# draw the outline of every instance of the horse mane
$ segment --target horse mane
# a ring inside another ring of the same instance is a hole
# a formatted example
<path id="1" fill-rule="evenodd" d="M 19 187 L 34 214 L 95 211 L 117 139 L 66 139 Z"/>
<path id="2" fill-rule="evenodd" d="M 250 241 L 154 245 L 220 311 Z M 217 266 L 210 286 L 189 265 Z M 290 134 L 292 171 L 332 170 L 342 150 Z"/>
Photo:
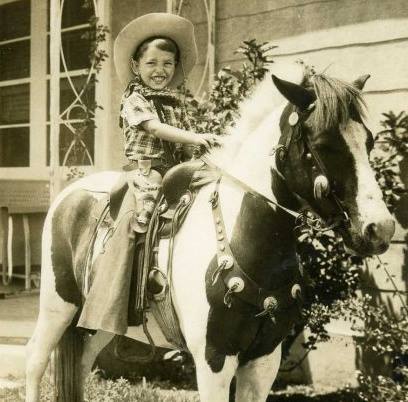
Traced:
<path id="1" fill-rule="evenodd" d="M 211 158 L 222 165 L 224 165 L 234 157 L 244 142 L 269 115 L 280 106 L 288 102 L 277 89 L 272 80 L 271 75 L 274 74 L 289 81 L 299 84 L 305 80 L 306 70 L 304 65 L 297 63 L 278 62 L 270 65 L 264 77 L 253 89 L 250 95 L 241 102 L 239 107 L 238 116 L 233 125 L 227 128 L 227 134 L 224 138 L 224 146 L 221 148 L 215 148 L 210 151 Z"/>
<path id="2" fill-rule="evenodd" d="M 311 74 L 306 77 L 305 87 L 312 86 L 317 97 L 314 112 L 311 117 L 311 121 L 316 131 L 321 132 L 328 130 L 337 126 L 346 124 L 349 119 L 358 115 L 363 119 L 365 116 L 366 104 L 362 97 L 361 91 L 351 84 L 335 78 L 330 77 L 324 74 Z"/>
<path id="3" fill-rule="evenodd" d="M 279 112 L 281 106 L 287 104 L 287 99 L 281 94 L 273 83 L 271 76 L 273 74 L 280 78 L 314 90 L 316 95 L 315 109 L 310 118 L 311 123 L 317 132 L 322 132 L 347 123 L 350 118 L 358 116 L 365 117 L 365 110 L 366 106 L 360 90 L 353 85 L 339 79 L 333 78 L 323 74 L 317 74 L 311 67 L 299 62 L 292 63 L 278 62 L 271 65 L 265 76 L 255 87 L 247 98 L 242 101 L 239 108 L 238 117 L 233 125 L 226 130 L 229 135 L 224 136 L 224 146 L 210 151 L 209 156 L 217 163 L 222 166 L 228 165 L 237 154 L 243 144 L 274 113 Z"/>

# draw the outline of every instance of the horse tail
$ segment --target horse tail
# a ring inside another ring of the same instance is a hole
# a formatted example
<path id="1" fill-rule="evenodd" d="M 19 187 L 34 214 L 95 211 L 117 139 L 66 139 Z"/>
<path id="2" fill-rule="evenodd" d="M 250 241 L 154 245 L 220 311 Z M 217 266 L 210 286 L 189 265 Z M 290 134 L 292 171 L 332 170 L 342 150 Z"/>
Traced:
<path id="1" fill-rule="evenodd" d="M 84 343 L 84 338 L 75 325 L 71 324 L 66 330 L 59 342 L 55 350 L 54 357 L 54 386 L 57 391 L 56 402 L 79 402 L 83 401 L 83 390 L 81 386 L 82 382 L 81 373 L 81 361 Z"/>

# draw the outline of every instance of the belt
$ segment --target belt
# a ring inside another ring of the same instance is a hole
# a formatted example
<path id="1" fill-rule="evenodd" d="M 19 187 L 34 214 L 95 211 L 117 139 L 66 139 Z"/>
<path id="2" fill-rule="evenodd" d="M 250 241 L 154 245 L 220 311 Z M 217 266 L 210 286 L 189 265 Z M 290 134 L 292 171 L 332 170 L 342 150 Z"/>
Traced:
<path id="1" fill-rule="evenodd" d="M 154 158 L 156 159 L 141 159 L 141 161 L 150 161 L 150 165 L 152 168 L 161 167 L 169 167 L 168 163 L 166 163 L 166 161 L 162 159 Z M 123 170 L 125 171 L 129 171 L 134 170 L 139 168 L 139 164 L 137 160 L 131 162 L 124 166 L 123 165 Z"/>

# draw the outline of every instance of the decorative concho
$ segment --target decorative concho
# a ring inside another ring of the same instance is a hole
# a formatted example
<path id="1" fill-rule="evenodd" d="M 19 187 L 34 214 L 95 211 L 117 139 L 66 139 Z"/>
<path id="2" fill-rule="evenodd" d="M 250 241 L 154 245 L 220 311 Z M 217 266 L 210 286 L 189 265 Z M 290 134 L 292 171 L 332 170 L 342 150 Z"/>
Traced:
<path id="1" fill-rule="evenodd" d="M 245 285 L 245 284 L 242 278 L 238 277 L 234 277 L 230 278 L 227 285 L 230 290 L 234 289 L 233 290 L 233 292 L 238 293 L 242 291 L 244 289 Z"/>
<path id="2" fill-rule="evenodd" d="M 301 298 L 302 296 L 302 292 L 301 288 L 299 284 L 294 284 L 291 289 L 291 295 L 293 299 Z"/>
<path id="3" fill-rule="evenodd" d="M 292 112 L 289 117 L 288 121 L 291 126 L 295 126 L 299 120 L 299 116 L 297 112 Z"/>
<path id="4" fill-rule="evenodd" d="M 275 311 L 278 306 L 278 302 L 277 300 L 274 296 L 270 296 L 264 299 L 263 306 L 265 310 L 273 311 L 274 309 Z"/>
<path id="5" fill-rule="evenodd" d="M 314 198 L 317 200 L 321 200 L 322 198 L 327 196 L 330 192 L 330 184 L 328 178 L 324 175 L 321 174 L 316 177 L 314 183 Z"/>

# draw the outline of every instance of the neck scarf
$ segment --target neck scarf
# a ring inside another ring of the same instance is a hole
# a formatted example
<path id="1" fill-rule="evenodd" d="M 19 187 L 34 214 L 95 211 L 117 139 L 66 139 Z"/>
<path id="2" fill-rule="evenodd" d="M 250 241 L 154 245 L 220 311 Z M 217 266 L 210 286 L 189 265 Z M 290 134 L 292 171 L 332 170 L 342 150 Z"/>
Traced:
<path id="1" fill-rule="evenodd" d="M 153 89 L 144 84 L 139 75 L 136 75 L 134 79 L 130 81 L 124 93 L 124 97 L 129 97 L 134 91 L 145 97 L 148 101 L 152 101 L 158 114 L 159 119 L 162 123 L 166 123 L 166 116 L 163 107 L 165 105 L 175 107 L 183 107 L 183 105 L 179 98 L 179 93 L 176 91 L 168 88 L 164 88 L 160 90 Z M 176 165 L 178 162 L 175 156 L 175 148 L 174 144 L 167 141 L 162 141 L 165 152 L 169 161 L 170 165 Z M 119 123 L 120 128 L 123 128 L 123 120 L 120 112 Z M 120 111 L 122 111 L 123 105 L 121 105 Z"/>
<path id="2" fill-rule="evenodd" d="M 148 100 L 152 100 L 159 114 L 159 117 L 162 122 L 164 118 L 163 113 L 163 105 L 168 105 L 174 107 L 181 107 L 182 104 L 179 98 L 179 94 L 177 91 L 167 88 L 162 89 L 158 90 L 153 89 L 144 84 L 139 75 L 136 75 L 134 79 L 130 81 L 124 93 L 125 98 L 126 97 L 130 96 L 133 92 L 137 92 L 143 96 Z M 122 127 L 122 119 L 120 119 L 120 127 Z"/>

